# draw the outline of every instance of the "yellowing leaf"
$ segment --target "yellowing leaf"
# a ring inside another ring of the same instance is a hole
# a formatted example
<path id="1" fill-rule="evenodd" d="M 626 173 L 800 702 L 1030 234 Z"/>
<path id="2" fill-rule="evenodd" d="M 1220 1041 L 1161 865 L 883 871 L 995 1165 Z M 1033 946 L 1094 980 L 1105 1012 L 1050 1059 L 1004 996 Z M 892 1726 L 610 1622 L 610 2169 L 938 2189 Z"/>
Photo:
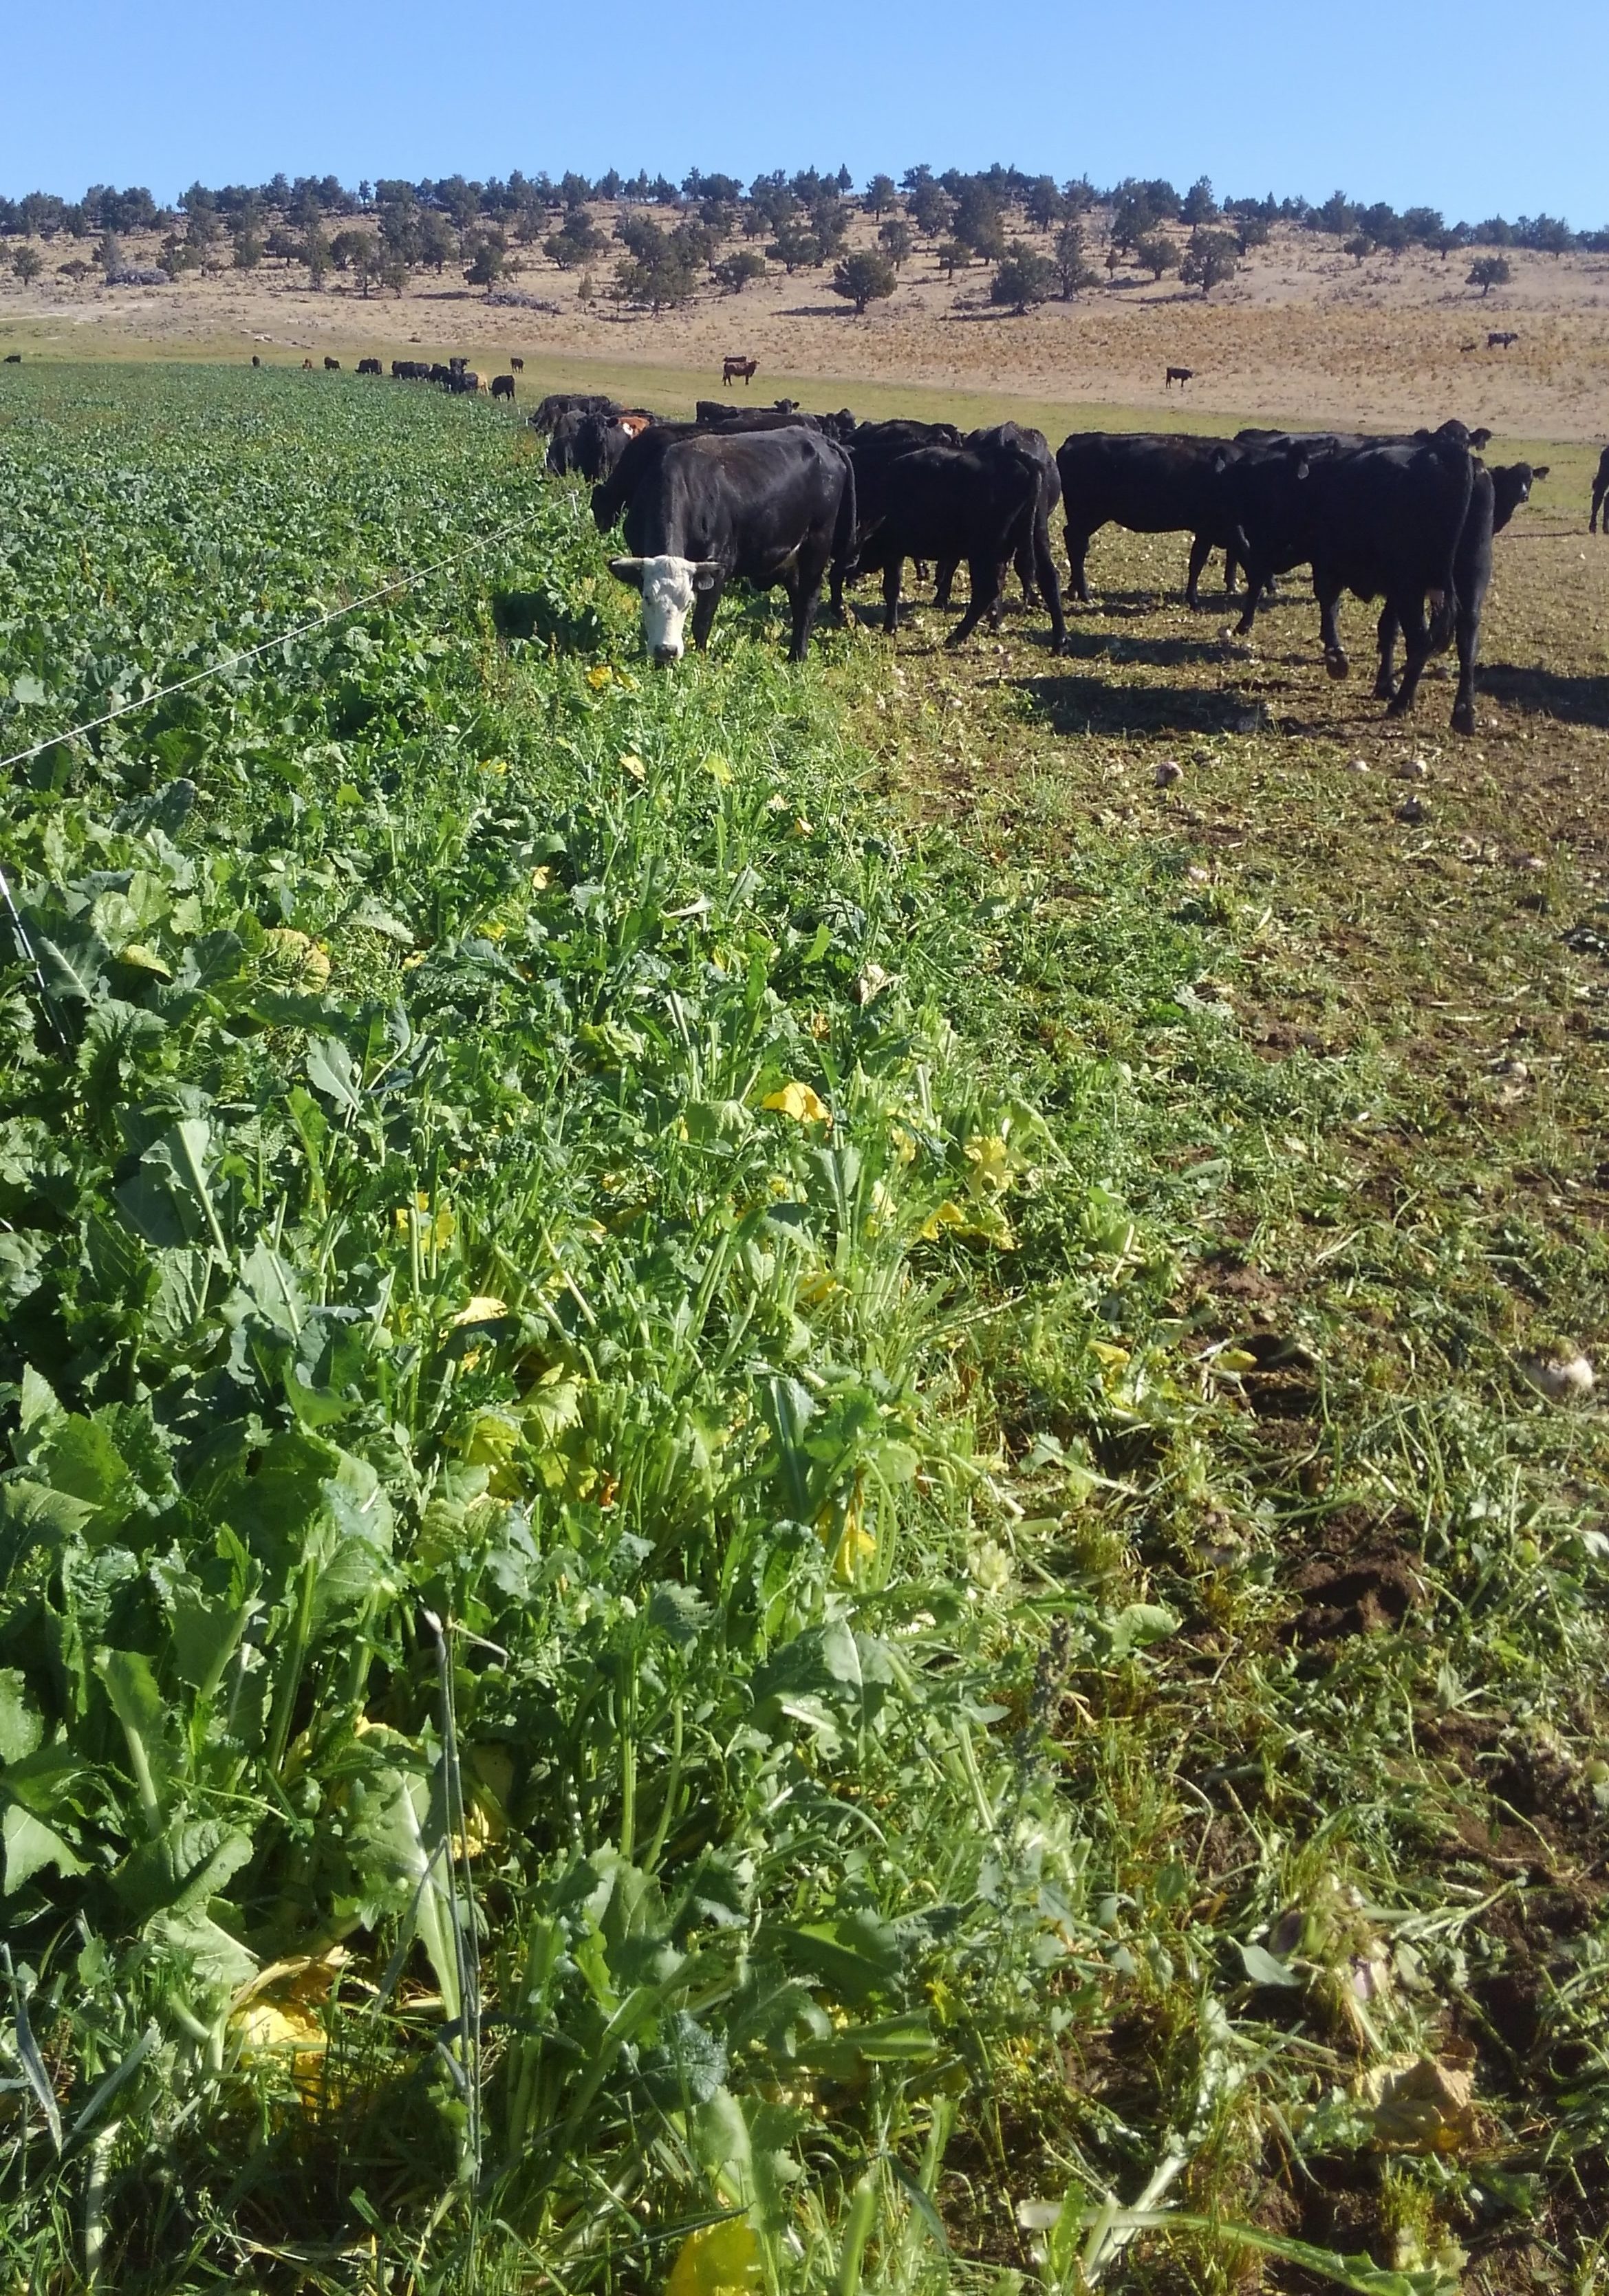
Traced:
<path id="1" fill-rule="evenodd" d="M 799 1285 L 798 1298 L 807 1305 L 817 1305 L 829 1297 L 839 1288 L 834 1278 L 825 1269 L 818 1268 L 809 1272 Z"/>
<path id="2" fill-rule="evenodd" d="M 1011 1162 L 1006 1143 L 1000 1135 L 973 1136 L 965 1145 L 964 1155 L 973 1168 L 969 1177 L 969 1186 L 975 1192 L 999 1193 L 1010 1185 Z"/>
<path id="3" fill-rule="evenodd" d="M 797 1080 L 792 1080 L 778 1090 L 766 1096 L 761 1103 L 762 1109 L 783 1114 L 798 1122 L 823 1122 L 830 1126 L 833 1120 L 829 1108 L 809 1085 Z"/>
<path id="4" fill-rule="evenodd" d="M 952 1201 L 946 1199 L 938 1205 L 923 1224 L 919 1234 L 924 1241 L 934 1242 L 944 1229 L 965 1229 L 968 1224 L 968 1215 Z"/>
<path id="5" fill-rule="evenodd" d="M 1447 2154 L 1469 2148 L 1479 2137 L 1479 2113 L 1474 2100 L 1473 2070 L 1427 2057 L 1400 2057 L 1371 2070 L 1359 2085 L 1358 2095 L 1374 2125 L 1375 2144 L 1382 2148 Z"/>
<path id="6" fill-rule="evenodd" d="M 710 752 L 702 760 L 703 767 L 718 783 L 724 786 L 730 783 L 733 779 L 733 769 L 728 760 L 720 752 Z"/>
<path id="7" fill-rule="evenodd" d="M 1115 1344 L 1091 1340 L 1088 1349 L 1105 1368 L 1115 1371 L 1124 1369 L 1130 1362 L 1130 1350 Z"/>
<path id="8" fill-rule="evenodd" d="M 626 752 L 621 755 L 619 760 L 621 769 L 639 783 L 646 779 L 646 768 L 640 756 L 634 752 Z"/>
<path id="9" fill-rule="evenodd" d="M 735 2216 L 692 2232 L 677 2251 L 665 2285 L 665 2296 L 751 2296 L 760 2280 L 760 2257 L 757 2237 L 745 2218 Z"/>
<path id="10" fill-rule="evenodd" d="M 891 1129 L 891 1144 L 897 1160 L 903 1165 L 908 1165 L 914 1160 L 917 1152 L 917 1144 L 915 1137 L 903 1125 L 896 1124 Z"/>
<path id="11" fill-rule="evenodd" d="M 533 870 L 530 882 L 533 891 L 541 892 L 549 889 L 553 882 L 553 873 L 550 867 L 544 865 Z"/>
<path id="12" fill-rule="evenodd" d="M 1221 1371 L 1237 1375 L 1254 1370 L 1257 1365 L 1257 1357 L 1245 1349 L 1231 1347 L 1221 1349 L 1214 1360 Z"/>
<path id="13" fill-rule="evenodd" d="M 130 943 L 122 949 L 119 955 L 119 962 L 152 973 L 163 980 L 171 979 L 171 970 L 160 955 L 142 943 Z"/>
<path id="14" fill-rule="evenodd" d="M 608 665 L 597 665 L 587 672 L 587 683 L 595 691 L 602 691 L 612 683 L 613 676 L 612 669 Z"/>
<path id="15" fill-rule="evenodd" d="M 509 1312 L 503 1300 L 492 1295 L 475 1295 L 451 1320 L 452 1327 L 459 1327 L 497 1321 L 505 1317 Z"/>

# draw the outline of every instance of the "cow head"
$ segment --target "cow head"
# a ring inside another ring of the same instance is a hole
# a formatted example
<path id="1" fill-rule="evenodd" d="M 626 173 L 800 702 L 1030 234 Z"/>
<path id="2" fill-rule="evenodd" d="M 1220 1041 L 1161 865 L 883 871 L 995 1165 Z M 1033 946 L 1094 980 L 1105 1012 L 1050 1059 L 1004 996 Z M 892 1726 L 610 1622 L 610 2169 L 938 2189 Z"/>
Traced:
<path id="1" fill-rule="evenodd" d="M 642 628 L 645 651 L 661 666 L 681 658 L 685 652 L 684 627 L 696 594 L 713 590 L 724 571 L 718 561 L 694 561 L 670 554 L 645 557 L 621 557 L 610 560 L 610 570 L 616 578 L 640 590 L 642 601 Z"/>

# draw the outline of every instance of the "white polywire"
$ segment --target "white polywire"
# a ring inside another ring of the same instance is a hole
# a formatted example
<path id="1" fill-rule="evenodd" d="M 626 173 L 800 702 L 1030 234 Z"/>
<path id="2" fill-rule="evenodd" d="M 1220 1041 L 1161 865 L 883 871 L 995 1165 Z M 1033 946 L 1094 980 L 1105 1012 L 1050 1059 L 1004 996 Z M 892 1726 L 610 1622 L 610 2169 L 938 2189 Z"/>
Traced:
<path id="1" fill-rule="evenodd" d="M 316 630 L 385 597 L 415 586 L 513 532 L 521 521 L 514 520 L 491 534 L 478 537 L 465 547 L 341 606 L 313 618 L 155 692 L 124 703 L 68 731 L 58 733 L 0 759 L 0 774 L 62 743 L 70 742 L 135 711 L 146 709 Z"/>

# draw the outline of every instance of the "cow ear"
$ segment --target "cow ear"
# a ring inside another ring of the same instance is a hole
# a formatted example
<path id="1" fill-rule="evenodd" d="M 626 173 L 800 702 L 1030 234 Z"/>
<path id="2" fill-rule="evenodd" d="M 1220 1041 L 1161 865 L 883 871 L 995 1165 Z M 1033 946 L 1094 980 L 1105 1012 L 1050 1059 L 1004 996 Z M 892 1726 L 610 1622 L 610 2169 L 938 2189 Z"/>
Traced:
<path id="1" fill-rule="evenodd" d="M 1539 482 L 1547 479 L 1549 474 L 1550 465 L 1534 466 L 1531 475 L 1533 482 Z"/>
<path id="2" fill-rule="evenodd" d="M 636 557 L 619 557 L 609 560 L 609 571 L 619 580 L 639 589 L 643 586 L 644 560 Z"/>
<path id="3" fill-rule="evenodd" d="M 724 571 L 721 562 L 714 561 L 694 562 L 693 570 L 694 589 L 706 593 L 713 588 Z"/>
<path id="4" fill-rule="evenodd" d="M 1309 476 L 1311 466 L 1310 461 L 1304 454 L 1296 458 L 1294 465 L 1294 476 L 1299 480 L 1304 480 Z"/>

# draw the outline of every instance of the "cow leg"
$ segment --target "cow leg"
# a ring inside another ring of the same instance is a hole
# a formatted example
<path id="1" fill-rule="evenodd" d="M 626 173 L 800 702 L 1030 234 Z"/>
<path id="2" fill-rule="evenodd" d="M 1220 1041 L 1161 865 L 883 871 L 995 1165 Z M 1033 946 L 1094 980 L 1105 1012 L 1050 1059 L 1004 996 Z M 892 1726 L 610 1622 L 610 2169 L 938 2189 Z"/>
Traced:
<path id="1" fill-rule="evenodd" d="M 1235 635 L 1244 638 L 1252 635 L 1259 604 L 1265 592 L 1268 578 L 1248 562 L 1244 565 L 1246 582 L 1245 602 L 1239 619 L 1235 627 Z"/>
<path id="2" fill-rule="evenodd" d="M 1232 598 L 1236 594 L 1239 563 L 1235 548 L 1231 546 L 1225 551 L 1224 571 L 1224 589 L 1226 597 Z"/>
<path id="3" fill-rule="evenodd" d="M 1070 522 L 1066 527 L 1064 537 L 1070 564 L 1071 586 L 1078 602 L 1088 606 L 1092 603 L 1087 578 L 1086 561 L 1090 534 L 1078 532 Z"/>
<path id="4" fill-rule="evenodd" d="M 1014 555 L 1014 569 L 1019 580 L 1024 609 L 1031 609 L 1038 598 L 1038 586 L 1036 578 L 1036 537 L 1030 535 L 1023 537 Z"/>
<path id="5" fill-rule="evenodd" d="M 789 659 L 800 663 L 807 659 L 829 553 L 814 551 L 801 555 L 789 590 L 792 616 L 792 637 Z"/>
<path id="6" fill-rule="evenodd" d="M 1460 600 L 1456 631 L 1459 668 L 1457 687 L 1450 721 L 1452 729 L 1463 736 L 1474 736 L 1477 731 L 1474 701 L 1474 675 L 1478 652 L 1483 595 L 1466 602 Z"/>
<path id="7" fill-rule="evenodd" d="M 1204 536 L 1198 535 L 1193 537 L 1188 566 L 1186 591 L 1186 604 L 1194 610 L 1200 610 L 1199 583 L 1211 550 L 1211 541 Z"/>
<path id="8" fill-rule="evenodd" d="M 936 579 L 932 603 L 937 609 L 947 610 L 950 607 L 954 579 L 959 560 L 947 559 L 937 562 Z"/>
<path id="9" fill-rule="evenodd" d="M 1321 643 L 1327 673 L 1334 680 L 1344 680 L 1350 673 L 1350 661 L 1339 633 L 1337 615 L 1341 587 L 1338 584 L 1332 586 L 1327 580 L 1321 586 L 1319 576 L 1314 576 L 1314 589 L 1319 603 Z"/>
<path id="10" fill-rule="evenodd" d="M 1395 691 L 1394 658 L 1399 627 L 1395 612 L 1389 601 L 1382 611 L 1377 627 L 1378 667 L 1373 698 L 1379 701 L 1390 701 Z"/>
<path id="11" fill-rule="evenodd" d="M 694 646 L 700 652 L 707 650 L 710 636 L 724 587 L 724 578 L 718 575 L 710 590 L 697 592 L 692 617 L 692 632 Z"/>
<path id="12" fill-rule="evenodd" d="M 964 617 L 945 642 L 949 648 L 958 647 L 969 637 L 987 612 L 990 619 L 991 627 L 997 627 L 1003 603 L 1005 565 L 974 558 L 968 560 L 970 602 Z"/>
<path id="13" fill-rule="evenodd" d="M 1059 656 L 1065 651 L 1066 632 L 1059 578 L 1051 547 L 1047 518 L 1041 514 L 1036 518 L 1032 537 L 1033 555 L 1038 587 L 1048 611 L 1052 627 L 1052 652 Z"/>
<path id="14" fill-rule="evenodd" d="M 1425 618 L 1425 602 L 1422 596 L 1391 602 L 1404 636 L 1404 668 L 1397 692 L 1389 704 L 1388 716 L 1396 718 L 1407 715 L 1412 709 L 1419 680 L 1433 649 L 1431 631 Z"/>
<path id="15" fill-rule="evenodd" d="M 891 636 L 897 632 L 900 595 L 903 559 L 896 557 L 884 568 L 882 588 L 885 608 L 885 634 Z"/>

